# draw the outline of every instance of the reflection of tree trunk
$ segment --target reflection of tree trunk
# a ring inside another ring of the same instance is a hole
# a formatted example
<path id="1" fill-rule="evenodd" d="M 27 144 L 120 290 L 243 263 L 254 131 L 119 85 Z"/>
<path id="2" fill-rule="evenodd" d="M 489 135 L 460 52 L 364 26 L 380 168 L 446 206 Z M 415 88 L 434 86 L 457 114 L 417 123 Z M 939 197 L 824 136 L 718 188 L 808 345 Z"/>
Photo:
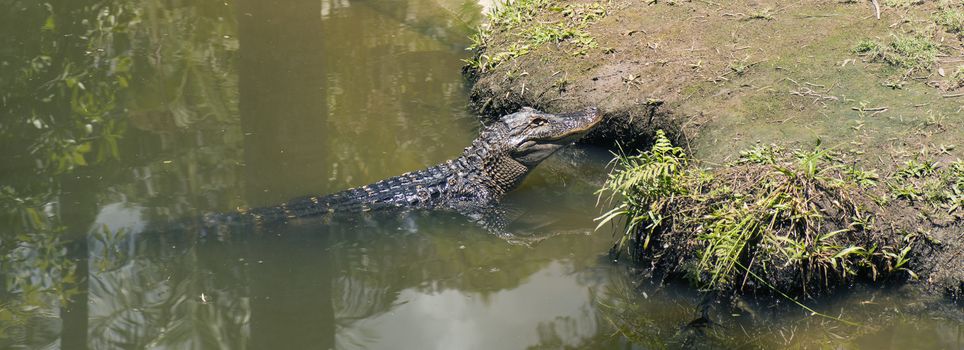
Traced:
<path id="1" fill-rule="evenodd" d="M 77 279 L 75 285 L 65 287 L 76 290 L 77 294 L 73 295 L 61 310 L 61 316 L 63 324 L 61 336 L 61 348 L 66 350 L 75 349 L 86 349 L 88 338 L 88 302 L 89 298 L 88 283 L 89 272 L 88 267 L 88 247 L 86 237 L 80 237 L 67 244 L 67 257 L 76 264 L 76 275 Z"/>
<path id="2" fill-rule="evenodd" d="M 71 176 L 66 176 L 62 182 L 63 194 L 61 199 L 62 213 L 61 217 L 67 233 L 66 255 L 75 265 L 75 282 L 65 288 L 76 292 L 61 309 L 62 328 L 61 337 L 61 349 L 86 349 L 88 340 L 88 329 L 89 273 L 88 264 L 89 258 L 87 234 L 97 215 L 97 203 L 92 190 L 90 181 L 80 180 L 88 177 L 81 174 L 75 174 Z"/>
<path id="3" fill-rule="evenodd" d="M 82 169 L 62 177 L 61 220 L 66 229 L 66 255 L 75 265 L 75 279 L 73 284 L 63 286 L 67 290 L 72 290 L 76 292 L 61 308 L 62 329 L 61 334 L 61 348 L 66 350 L 87 348 L 89 315 L 88 305 L 89 297 L 89 270 L 88 266 L 89 256 L 87 236 L 90 227 L 96 218 L 98 208 L 94 195 L 93 184 L 85 174 L 89 172 Z M 62 15 L 57 18 L 62 32 L 74 35 L 64 35 L 61 43 L 63 50 L 60 55 L 56 55 L 53 67 L 66 67 L 68 62 L 72 62 L 83 56 L 87 45 L 87 40 L 78 34 L 86 32 L 83 12 L 85 7 L 93 4 L 91 0 L 58 1 L 54 5 L 54 10 Z M 65 113 L 72 114 L 72 107 L 68 104 L 63 104 L 57 107 Z M 70 99 L 57 99 L 66 103 Z"/>
<path id="4" fill-rule="evenodd" d="M 321 154 L 325 141 L 326 114 L 321 37 L 321 2 L 317 0 L 239 0 L 238 5 L 240 51 L 240 109 L 245 141 L 247 203 L 254 205 L 270 204 L 302 192 L 326 192 L 328 169 Z M 293 242 L 290 232 L 279 237 L 262 232 L 257 239 L 253 239 L 249 255 L 251 286 L 251 343 L 253 349 L 290 348 L 334 348 L 335 328 L 331 297 L 331 274 L 322 247 Z"/>
<path id="5" fill-rule="evenodd" d="M 279 347 L 291 349 L 333 349 L 335 345 L 335 322 L 332 301 L 332 275 L 330 257 L 327 253 L 326 237 L 316 233 L 283 230 L 280 236 L 264 234 L 251 241 L 249 252 L 251 288 L 251 324 L 250 329 L 252 349 L 274 349 Z"/>
<path id="6" fill-rule="evenodd" d="M 239 104 L 245 141 L 246 180 L 249 204 L 269 204 L 308 192 L 325 192 L 328 172 L 322 153 L 325 144 L 326 114 L 324 83 L 325 76 L 321 60 L 323 50 L 321 40 L 321 2 L 317 0 L 241 0 L 238 4 L 239 17 L 240 61 L 239 84 L 241 96 Z M 292 193 L 273 193 L 280 190 Z"/>

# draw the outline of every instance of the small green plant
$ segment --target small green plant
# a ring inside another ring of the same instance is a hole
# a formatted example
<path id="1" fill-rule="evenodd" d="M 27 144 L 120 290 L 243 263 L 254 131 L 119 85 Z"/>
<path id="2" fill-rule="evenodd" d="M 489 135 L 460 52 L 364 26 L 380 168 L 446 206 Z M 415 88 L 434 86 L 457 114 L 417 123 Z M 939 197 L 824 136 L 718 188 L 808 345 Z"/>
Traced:
<path id="1" fill-rule="evenodd" d="M 579 24 L 587 24 L 601 19 L 606 16 L 607 12 L 605 7 L 598 3 L 592 3 L 588 4 L 568 4 L 561 12 L 562 15 Z"/>
<path id="2" fill-rule="evenodd" d="M 507 61 L 527 54 L 530 50 L 529 45 L 522 45 L 518 43 L 513 43 L 504 51 L 491 55 L 484 53 L 473 59 L 463 59 L 467 66 L 482 73 L 486 72 Z"/>
<path id="3" fill-rule="evenodd" d="M 953 33 L 964 34 L 964 12 L 959 9 L 949 8 L 944 8 L 936 13 L 934 17 L 935 23 L 945 28 L 947 32 Z"/>
<path id="4" fill-rule="evenodd" d="M 927 38 L 917 36 L 913 37 L 899 36 L 890 44 L 890 55 L 885 55 L 884 60 L 892 65 L 902 67 L 916 69 L 927 68 L 936 61 L 936 56 L 938 52 L 938 44 Z"/>
<path id="5" fill-rule="evenodd" d="M 763 9 L 755 11 L 751 13 L 747 16 L 747 20 L 761 19 L 764 20 L 773 20 L 773 13 L 771 8 L 763 8 Z"/>
<path id="6" fill-rule="evenodd" d="M 565 91 L 570 83 L 570 82 L 567 77 L 568 76 L 562 76 L 554 81 L 553 86 L 558 89 L 559 93 Z"/>
<path id="7" fill-rule="evenodd" d="M 821 149 L 820 147 L 821 141 L 818 139 L 815 149 L 811 151 L 795 151 L 794 154 L 797 158 L 798 162 L 798 167 L 807 179 L 816 179 L 826 171 L 833 169 L 835 167 L 824 167 L 823 163 L 833 159 L 832 153 L 832 149 Z M 790 171 L 778 167 L 778 170 L 785 173 L 790 174 Z"/>
<path id="8" fill-rule="evenodd" d="M 895 176 L 900 179 L 915 178 L 921 178 L 933 174 L 937 167 L 936 162 L 925 161 L 921 161 L 916 158 L 906 161 L 902 166 L 898 168 Z"/>
<path id="9" fill-rule="evenodd" d="M 742 76 L 748 72 L 752 65 L 747 63 L 746 59 L 742 60 L 735 60 L 730 63 L 728 67 L 732 72 L 739 76 Z"/>
<path id="10" fill-rule="evenodd" d="M 922 0 L 886 0 L 882 2 L 885 6 L 898 8 L 905 7 L 909 7 L 909 6 L 922 4 L 925 2 Z"/>
<path id="11" fill-rule="evenodd" d="M 613 160 L 615 166 L 603 188 L 598 192 L 600 196 L 608 192 L 613 196 L 619 195 L 623 198 L 623 202 L 597 219 L 599 227 L 620 217 L 626 217 L 625 234 L 618 244 L 624 248 L 637 230 L 646 232 L 642 245 L 642 249 L 648 249 L 651 235 L 660 228 L 663 221 L 663 210 L 673 197 L 684 194 L 686 190 L 682 183 L 685 177 L 686 155 L 681 148 L 673 146 L 661 129 L 656 135 L 655 141 L 650 151 L 635 156 L 619 155 Z"/>
<path id="12" fill-rule="evenodd" d="M 686 161 L 684 149 L 674 147 L 661 131 L 650 150 L 637 155 L 618 154 L 613 161 L 615 166 L 599 195 L 610 194 L 610 200 L 620 199 L 616 206 L 598 218 L 599 226 L 618 220 L 623 222 L 615 253 L 627 252 L 636 259 L 647 260 L 654 268 L 688 276 L 701 287 L 712 290 L 740 289 L 750 277 L 796 281 L 806 291 L 807 286 L 828 286 L 830 282 L 860 278 L 876 279 L 880 276 L 916 276 L 910 266 L 915 242 L 912 236 L 898 234 L 892 223 L 879 224 L 877 208 L 887 205 L 889 200 L 930 201 L 943 210 L 953 212 L 964 206 L 964 162 L 952 163 L 950 173 L 932 163 L 915 159 L 907 162 L 885 180 L 875 170 L 844 163 L 830 148 L 824 148 L 818 143 L 813 149 L 786 151 L 775 146 L 759 145 L 741 152 L 739 160 L 706 171 Z M 885 182 L 887 187 L 878 187 L 878 182 Z M 926 179 L 934 183 L 918 184 Z"/>
<path id="13" fill-rule="evenodd" d="M 855 165 L 846 169 L 846 174 L 848 178 L 860 187 L 865 188 L 876 186 L 879 179 L 879 175 L 877 174 L 876 170 L 865 170 L 858 167 Z"/>
<path id="14" fill-rule="evenodd" d="M 529 22 L 538 14 L 539 10 L 548 8 L 553 3 L 549 0 L 505 0 L 500 2 L 491 9 L 487 17 L 491 25 L 506 30 L 512 29 Z"/>
<path id="15" fill-rule="evenodd" d="M 862 40 L 857 44 L 853 50 L 853 52 L 858 54 L 872 56 L 870 57 L 875 57 L 879 55 L 883 52 L 883 48 L 881 44 L 875 41 L 869 40 Z"/>
<path id="16" fill-rule="evenodd" d="M 903 199 L 912 201 L 916 201 L 920 199 L 922 194 L 913 184 L 890 184 L 891 193 L 895 199 Z"/>
<path id="17" fill-rule="evenodd" d="M 853 50 L 856 54 L 867 57 L 872 61 L 881 61 L 895 67 L 916 70 L 923 70 L 928 68 L 933 65 L 939 52 L 939 45 L 926 37 L 916 36 L 897 36 L 891 43 L 885 46 L 875 41 L 866 40 L 859 42 Z"/>
<path id="18" fill-rule="evenodd" d="M 584 55 L 598 46 L 595 39 L 587 30 L 590 24 L 606 16 L 606 8 L 599 3 L 579 4 L 571 4 L 561 7 L 548 0 L 520 0 L 514 1 L 504 0 L 487 15 L 488 23 L 471 36 L 472 45 L 468 48 L 477 52 L 476 58 L 463 60 L 467 67 L 482 73 L 489 71 L 506 62 L 527 54 L 533 49 L 546 44 L 557 44 L 576 56 Z M 494 54 L 486 52 L 493 49 L 490 42 L 493 31 L 514 31 L 517 39 L 505 44 L 507 48 Z M 551 11 L 559 13 L 561 20 L 534 20 L 538 16 Z"/>
<path id="19" fill-rule="evenodd" d="M 964 161 L 958 160 L 950 164 L 949 180 L 950 186 L 948 186 L 948 198 L 945 207 L 947 210 L 948 214 L 953 214 L 955 211 L 964 209 Z"/>
<path id="20" fill-rule="evenodd" d="M 964 87 L 964 65 L 962 65 L 957 67 L 957 68 L 949 77 L 949 88 L 952 89 Z"/>
<path id="21" fill-rule="evenodd" d="M 776 164 L 776 153 L 779 149 L 774 145 L 770 145 L 766 146 L 762 145 L 758 145 L 750 149 L 744 150 L 739 153 L 740 156 L 738 162 L 744 163 L 761 164 Z"/>

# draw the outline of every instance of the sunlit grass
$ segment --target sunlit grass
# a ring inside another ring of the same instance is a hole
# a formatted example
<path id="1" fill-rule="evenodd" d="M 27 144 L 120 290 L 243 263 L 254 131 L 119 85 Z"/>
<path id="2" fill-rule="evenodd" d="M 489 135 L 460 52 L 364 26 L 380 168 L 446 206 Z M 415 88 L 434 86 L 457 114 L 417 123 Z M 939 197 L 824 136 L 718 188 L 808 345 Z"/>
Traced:
<path id="1" fill-rule="evenodd" d="M 472 43 L 469 49 L 478 52 L 475 58 L 463 60 L 468 67 L 481 73 L 487 72 L 504 63 L 525 55 L 535 48 L 549 44 L 559 45 L 572 55 L 585 55 L 592 49 L 598 47 L 595 39 L 588 31 L 589 25 L 606 16 L 607 12 L 606 7 L 598 3 L 560 5 L 546 0 L 519 0 L 517 1 L 504 1 L 495 6 L 487 16 L 488 22 L 484 25 L 479 27 L 476 33 L 470 36 Z M 492 32 L 514 32 L 512 40 L 504 45 L 504 49 L 490 52 Z M 538 21 L 534 19 L 542 12 L 558 13 L 562 18 L 554 20 Z"/>
<path id="2" fill-rule="evenodd" d="M 959 161 L 945 168 L 932 161 L 910 160 L 882 180 L 876 169 L 865 169 L 842 161 L 833 149 L 819 145 L 809 150 L 786 151 L 774 146 L 759 146 L 742 152 L 739 160 L 711 170 L 700 168 L 689 162 L 683 149 L 672 145 L 663 133 L 659 132 L 651 149 L 638 155 L 616 155 L 613 170 L 599 196 L 617 201 L 615 207 L 598 218 L 600 228 L 608 223 L 621 222 L 621 232 L 617 238 L 617 253 L 629 253 L 635 260 L 650 260 L 654 267 L 689 277 L 700 287 L 712 290 L 743 289 L 757 274 L 777 286 L 799 290 L 831 288 L 843 281 L 866 279 L 918 278 L 910 263 L 918 237 L 914 230 L 888 224 L 899 217 L 878 207 L 874 198 L 883 197 L 887 201 L 924 201 L 952 216 L 960 209 L 964 167 Z"/>

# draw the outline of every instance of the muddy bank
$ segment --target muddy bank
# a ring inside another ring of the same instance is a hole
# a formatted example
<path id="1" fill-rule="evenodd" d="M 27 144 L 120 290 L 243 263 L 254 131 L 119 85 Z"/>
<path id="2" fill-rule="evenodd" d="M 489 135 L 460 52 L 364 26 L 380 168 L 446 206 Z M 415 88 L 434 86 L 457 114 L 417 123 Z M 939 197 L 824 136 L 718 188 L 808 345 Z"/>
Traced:
<path id="1" fill-rule="evenodd" d="M 595 104 L 607 112 L 607 124 L 589 136 L 587 142 L 611 146 L 616 141 L 628 148 L 648 149 L 656 130 L 665 130 L 674 143 L 685 147 L 694 159 L 713 166 L 739 159 L 739 151 L 772 144 L 787 149 L 811 149 L 818 139 L 842 158 L 889 177 L 913 160 L 946 168 L 962 156 L 964 111 L 964 50 L 961 18 L 964 5 L 948 2 L 882 1 L 879 20 L 871 3 L 827 1 L 790 3 L 771 1 L 613 1 L 609 2 L 520 0 L 489 15 L 490 26 L 475 38 L 479 54 L 467 67 L 474 103 L 483 114 L 496 115 L 527 105 L 558 112 Z M 918 280 L 959 297 L 964 277 L 960 216 L 953 216 L 949 222 L 932 222 L 920 210 L 922 200 L 913 198 L 894 208 L 911 219 L 906 224 L 911 231 L 927 232 L 928 241 L 940 243 L 914 251 L 914 259 L 927 267 Z M 890 197 L 896 189 L 881 184 Z"/>

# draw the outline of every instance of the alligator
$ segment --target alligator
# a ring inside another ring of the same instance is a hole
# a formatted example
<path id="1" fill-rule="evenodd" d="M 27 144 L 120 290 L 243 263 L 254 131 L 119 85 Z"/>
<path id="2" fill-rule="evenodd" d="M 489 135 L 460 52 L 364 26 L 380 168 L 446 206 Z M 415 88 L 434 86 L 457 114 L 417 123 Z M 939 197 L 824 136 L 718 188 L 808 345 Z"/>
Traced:
<path id="1" fill-rule="evenodd" d="M 275 206 L 246 209 L 239 209 L 236 213 L 207 215 L 204 220 L 208 226 L 233 222 L 286 223 L 294 219 L 332 215 L 336 213 L 357 213 L 390 209 L 421 209 L 454 211 L 479 221 L 497 204 L 504 195 L 518 187 L 527 175 L 540 163 L 558 150 L 582 137 L 602 120 L 602 114 L 594 107 L 570 113 L 552 114 L 524 106 L 518 112 L 506 115 L 483 128 L 478 137 L 455 159 L 421 170 L 407 173 L 363 186 L 349 189 L 323 196 L 307 196 L 294 199 Z"/>

